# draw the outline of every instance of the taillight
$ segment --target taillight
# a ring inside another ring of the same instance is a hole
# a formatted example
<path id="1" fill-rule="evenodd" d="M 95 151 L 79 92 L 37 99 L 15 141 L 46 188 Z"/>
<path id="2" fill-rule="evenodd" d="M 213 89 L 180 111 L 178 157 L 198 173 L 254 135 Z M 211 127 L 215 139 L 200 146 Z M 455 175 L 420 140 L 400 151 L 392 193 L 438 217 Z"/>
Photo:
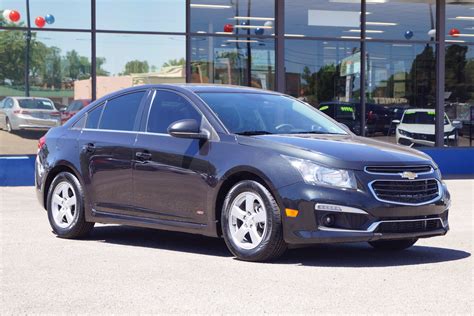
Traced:
<path id="1" fill-rule="evenodd" d="M 30 112 L 25 110 L 15 110 L 14 113 L 17 114 L 30 114 Z"/>
<path id="2" fill-rule="evenodd" d="M 61 113 L 59 112 L 51 112 L 50 115 L 53 116 L 60 116 Z"/>
<path id="3" fill-rule="evenodd" d="M 39 139 L 38 144 L 38 150 L 42 149 L 42 148 L 45 144 L 46 138 L 47 137 L 43 136 Z"/>

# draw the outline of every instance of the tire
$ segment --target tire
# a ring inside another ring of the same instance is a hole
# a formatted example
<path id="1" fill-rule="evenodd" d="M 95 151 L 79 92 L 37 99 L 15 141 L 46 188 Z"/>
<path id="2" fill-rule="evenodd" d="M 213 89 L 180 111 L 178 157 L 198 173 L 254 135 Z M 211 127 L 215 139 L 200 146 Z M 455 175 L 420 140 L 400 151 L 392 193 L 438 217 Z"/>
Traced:
<path id="1" fill-rule="evenodd" d="M 377 241 L 369 242 L 370 245 L 376 249 L 390 251 L 400 251 L 409 248 L 414 245 L 417 241 L 418 239 L 414 238 L 412 239 L 390 240 L 381 240 Z"/>
<path id="2" fill-rule="evenodd" d="M 76 177 L 72 174 L 68 172 L 61 172 L 53 180 L 48 191 L 47 202 L 47 208 L 48 218 L 53 231 L 58 237 L 71 239 L 76 238 L 81 238 L 87 236 L 94 226 L 94 222 L 86 222 L 85 218 L 84 201 L 84 194 L 82 186 Z"/>
<path id="3" fill-rule="evenodd" d="M 250 261 L 270 261 L 279 257 L 285 252 L 287 245 L 283 239 L 282 217 L 279 206 L 270 192 L 262 185 L 255 181 L 245 180 L 236 184 L 228 193 L 224 201 L 221 218 L 221 227 L 226 244 L 231 253 L 241 260 Z M 233 210 L 237 206 L 237 211 Z"/>
<path id="4" fill-rule="evenodd" d="M 6 118 L 6 131 L 9 133 L 13 133 L 13 129 L 10 122 L 8 118 Z"/>

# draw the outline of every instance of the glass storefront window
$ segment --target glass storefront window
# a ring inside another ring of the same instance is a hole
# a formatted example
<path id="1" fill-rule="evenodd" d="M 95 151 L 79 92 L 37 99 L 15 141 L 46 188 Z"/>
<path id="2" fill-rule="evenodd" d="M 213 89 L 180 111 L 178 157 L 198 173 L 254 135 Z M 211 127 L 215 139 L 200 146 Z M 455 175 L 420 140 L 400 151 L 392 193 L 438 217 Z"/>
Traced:
<path id="1" fill-rule="evenodd" d="M 2 0 L 0 3 L 0 27 L 26 27 L 26 2 L 23 0 Z M 5 19 L 3 15 L 5 10 L 12 10 L 18 12 L 19 16 L 13 18 L 18 18 L 17 22 Z"/>
<path id="2" fill-rule="evenodd" d="M 0 100 L 7 96 L 20 96 L 24 95 L 25 73 L 25 39 L 23 31 L 13 31 L 0 30 Z M 32 42 L 36 41 L 35 37 L 33 37 Z"/>
<path id="3" fill-rule="evenodd" d="M 381 140 L 415 147 L 434 146 L 435 137 L 434 133 L 435 129 L 434 125 L 436 97 L 436 74 L 435 70 L 436 60 L 434 45 L 425 44 L 374 43 L 367 43 L 367 64 L 368 64 L 366 85 L 367 101 L 366 107 L 367 111 L 366 117 L 367 135 Z M 429 122 L 422 118 L 431 118 Z"/>
<path id="4" fill-rule="evenodd" d="M 96 0 L 96 26 L 98 30 L 115 30 L 138 31 L 173 32 L 185 32 L 186 22 L 186 7 L 185 0 L 135 0 L 131 1 L 127 0 Z"/>
<path id="5" fill-rule="evenodd" d="M 360 71 L 360 43 L 356 41 L 323 41 L 295 40 L 285 40 L 285 63 L 286 93 L 306 102 L 342 123 L 346 124 L 355 134 L 360 134 Z"/>
<path id="6" fill-rule="evenodd" d="M 97 38 L 97 96 L 98 98 L 111 92 L 128 87 L 143 84 L 176 83 L 181 83 L 186 81 L 185 76 L 185 36 L 151 35 L 107 34 L 98 33 Z"/>
<path id="7" fill-rule="evenodd" d="M 285 0 L 285 35 L 295 37 L 311 36 L 320 37 L 328 37 L 345 39 L 350 38 L 355 39 L 360 38 L 360 22 L 361 2 L 358 0 L 339 1 L 323 0 Z"/>
<path id="8" fill-rule="evenodd" d="M 474 42 L 474 2 L 472 1 L 446 0 L 446 25 L 445 34 L 447 43 L 457 43 Z"/>
<path id="9" fill-rule="evenodd" d="M 87 89 L 82 88 L 82 82 L 90 82 L 91 70 L 91 37 L 89 33 L 39 32 L 33 32 L 34 40 L 31 45 L 30 58 L 30 96 L 35 97 L 43 97 L 51 99 L 58 110 L 66 107 L 76 99 L 90 99 L 90 84 Z"/>
<path id="10" fill-rule="evenodd" d="M 51 28 L 87 29 L 91 28 L 91 0 L 67 0 L 67 2 L 60 0 L 30 0 L 30 16 L 31 20 L 30 22 L 32 27 L 38 27 L 35 23 L 37 17 L 42 17 L 45 21 L 44 27 Z"/>
<path id="11" fill-rule="evenodd" d="M 474 50 L 474 46 L 470 46 L 463 44 L 449 44 L 446 49 L 445 86 L 445 110 L 452 126 L 458 130 L 455 131 L 458 140 L 449 144 L 452 146 L 472 146 L 474 142 Z"/>
<path id="12" fill-rule="evenodd" d="M 191 62 L 192 70 L 192 74 L 191 81 L 195 83 L 204 83 L 229 84 L 255 87 L 270 90 L 274 89 L 275 73 L 275 61 L 274 40 L 250 38 L 204 37 L 192 37 L 192 58 Z"/>
<path id="13" fill-rule="evenodd" d="M 191 32 L 198 33 L 211 33 L 232 35 L 232 34 L 257 35 L 274 35 L 274 25 L 275 15 L 274 11 L 275 5 L 275 0 L 236 0 L 232 1 L 226 0 L 192 0 L 190 5 L 191 15 Z"/>
<path id="14" fill-rule="evenodd" d="M 419 0 L 415 1 L 397 0 L 383 1 L 373 0 L 375 1 L 367 0 L 366 31 L 366 38 L 414 41 L 434 41 L 436 36 L 436 0 Z"/>

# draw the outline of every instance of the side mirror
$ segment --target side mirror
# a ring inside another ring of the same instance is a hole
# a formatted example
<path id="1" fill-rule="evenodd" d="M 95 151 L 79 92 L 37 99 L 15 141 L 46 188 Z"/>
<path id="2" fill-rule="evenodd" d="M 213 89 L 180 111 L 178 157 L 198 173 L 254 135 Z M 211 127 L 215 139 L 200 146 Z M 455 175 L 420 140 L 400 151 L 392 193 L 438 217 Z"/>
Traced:
<path id="1" fill-rule="evenodd" d="M 193 119 L 186 119 L 184 120 L 180 120 L 173 123 L 168 127 L 168 132 L 171 136 L 179 138 L 202 139 L 206 140 L 210 138 L 210 133 L 206 130 L 201 131 L 199 123 Z"/>
<path id="2" fill-rule="evenodd" d="M 462 125 L 463 125 L 461 121 L 457 120 L 453 120 L 452 123 L 453 126 L 457 129 L 462 129 Z"/>
<path id="3" fill-rule="evenodd" d="M 392 123 L 397 125 L 401 123 L 401 121 L 399 120 L 392 120 Z"/>
<path id="4" fill-rule="evenodd" d="M 65 112 L 67 109 L 67 107 L 62 107 L 58 110 L 61 112 Z"/>

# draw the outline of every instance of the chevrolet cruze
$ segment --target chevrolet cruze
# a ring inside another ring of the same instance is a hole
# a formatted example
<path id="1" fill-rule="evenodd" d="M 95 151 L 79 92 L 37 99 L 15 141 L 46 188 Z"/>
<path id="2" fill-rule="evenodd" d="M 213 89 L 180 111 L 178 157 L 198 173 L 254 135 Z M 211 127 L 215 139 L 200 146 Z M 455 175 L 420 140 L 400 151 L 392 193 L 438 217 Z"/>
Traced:
<path id="1" fill-rule="evenodd" d="M 321 243 L 366 242 L 378 249 L 399 250 L 410 247 L 420 238 L 445 235 L 448 230 L 448 214 L 450 196 L 436 164 L 426 155 L 413 149 L 356 136 L 344 126 L 299 100 L 279 93 L 240 87 L 184 84 L 141 86 L 123 90 L 101 98 L 79 112 L 63 126 L 51 129 L 40 141 L 36 164 L 36 186 L 38 199 L 47 211 L 49 222 L 55 234 L 64 238 L 82 238 L 93 229 L 94 223 L 111 223 L 178 231 L 219 237 L 223 237 L 230 251 L 238 258 L 251 261 L 263 261 L 278 258 L 289 246 Z"/>

